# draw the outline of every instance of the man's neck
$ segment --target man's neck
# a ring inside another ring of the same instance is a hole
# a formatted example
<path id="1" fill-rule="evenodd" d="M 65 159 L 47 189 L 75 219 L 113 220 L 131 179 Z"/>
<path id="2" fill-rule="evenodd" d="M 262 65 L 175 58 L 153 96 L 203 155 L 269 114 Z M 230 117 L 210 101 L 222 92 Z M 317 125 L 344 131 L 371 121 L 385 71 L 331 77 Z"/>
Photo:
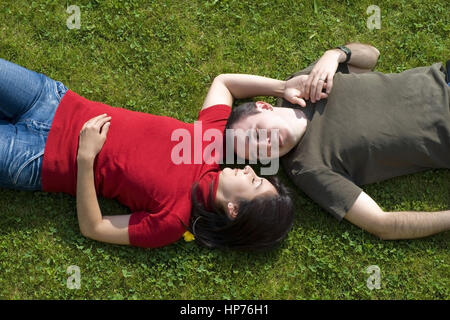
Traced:
<path id="1" fill-rule="evenodd" d="M 280 108 L 279 111 L 287 122 L 288 122 L 291 129 L 292 136 L 297 144 L 303 136 L 306 130 L 307 124 L 307 118 L 305 114 L 302 109 L 296 108 Z"/>

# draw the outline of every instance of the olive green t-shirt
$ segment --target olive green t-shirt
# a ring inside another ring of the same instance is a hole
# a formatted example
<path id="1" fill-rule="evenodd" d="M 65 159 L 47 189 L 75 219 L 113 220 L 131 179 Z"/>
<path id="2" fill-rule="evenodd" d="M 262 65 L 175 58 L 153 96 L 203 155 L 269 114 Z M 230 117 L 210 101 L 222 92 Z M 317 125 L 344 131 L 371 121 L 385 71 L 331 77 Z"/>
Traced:
<path id="1" fill-rule="evenodd" d="M 359 186 L 384 180 L 433 168 L 450 168 L 450 105 L 449 101 L 450 89 L 445 80 L 444 70 L 440 62 L 428 67 L 419 67 L 395 74 L 385 74 L 378 72 L 359 74 L 336 72 L 333 88 L 327 99 L 323 99 L 314 104 L 308 102 L 304 110 L 308 120 L 306 130 L 299 142 L 281 161 L 288 175 L 296 185 L 323 208 L 340 221 L 353 205 L 362 190 Z M 293 107 L 286 101 L 280 100 L 278 106 Z M 295 74 L 309 74 L 311 66 Z M 343 70 L 345 66 L 340 65 L 338 72 Z"/>

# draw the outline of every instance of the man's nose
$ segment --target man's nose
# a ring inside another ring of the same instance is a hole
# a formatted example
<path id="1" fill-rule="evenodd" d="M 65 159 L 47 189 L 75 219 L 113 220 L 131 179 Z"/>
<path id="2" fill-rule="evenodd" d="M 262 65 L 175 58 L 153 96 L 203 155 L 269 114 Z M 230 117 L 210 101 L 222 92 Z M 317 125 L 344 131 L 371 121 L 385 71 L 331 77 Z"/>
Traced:
<path id="1" fill-rule="evenodd" d="M 268 138 L 258 144 L 258 157 L 260 156 L 259 152 L 263 153 L 262 149 L 263 150 L 266 150 L 266 155 L 269 156 L 270 156 L 271 150 L 271 141 L 269 136 Z"/>

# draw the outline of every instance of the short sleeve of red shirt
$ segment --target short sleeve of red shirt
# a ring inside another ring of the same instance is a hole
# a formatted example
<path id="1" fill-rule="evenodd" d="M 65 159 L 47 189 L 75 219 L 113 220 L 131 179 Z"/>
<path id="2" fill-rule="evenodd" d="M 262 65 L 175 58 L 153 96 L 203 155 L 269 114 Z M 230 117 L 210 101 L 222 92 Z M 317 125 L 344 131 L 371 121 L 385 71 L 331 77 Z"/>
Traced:
<path id="1" fill-rule="evenodd" d="M 198 117 L 198 121 L 202 121 L 202 125 L 210 127 L 214 127 L 220 130 L 224 130 L 226 123 L 231 112 L 231 107 L 227 105 L 222 104 L 218 105 L 215 105 L 207 108 L 200 111 Z"/>
<path id="2" fill-rule="evenodd" d="M 134 246 L 148 248 L 155 248 L 164 246 L 172 243 L 176 241 L 181 237 L 185 230 L 181 223 L 177 215 L 170 212 L 166 209 L 163 209 L 159 212 L 154 212 L 150 213 L 143 211 L 135 212 L 131 214 L 128 229 L 130 244 Z"/>
<path id="3" fill-rule="evenodd" d="M 142 211 L 131 213 L 128 229 L 130 244 L 134 246 L 153 248 L 165 246 L 179 240 L 185 231 L 184 227 L 181 223 L 182 219 L 175 213 L 166 208 L 162 208 L 160 212 L 148 212 Z M 231 111 L 231 107 L 227 105 L 214 105 L 199 112 L 198 121 L 202 121 L 203 128 L 215 128 L 223 132 L 225 128 L 226 123 Z M 186 201 L 186 206 L 191 207 L 190 201 Z M 183 221 L 186 225 L 189 221 Z"/>

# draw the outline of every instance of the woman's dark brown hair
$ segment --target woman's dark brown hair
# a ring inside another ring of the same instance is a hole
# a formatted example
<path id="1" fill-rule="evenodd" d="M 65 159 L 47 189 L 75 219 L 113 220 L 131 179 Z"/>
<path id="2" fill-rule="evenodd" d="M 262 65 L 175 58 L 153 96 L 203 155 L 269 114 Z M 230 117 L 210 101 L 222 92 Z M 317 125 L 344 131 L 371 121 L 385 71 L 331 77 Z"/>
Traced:
<path id="1" fill-rule="evenodd" d="M 205 247 L 237 250 L 246 251 L 260 251 L 270 249 L 279 245 L 286 236 L 292 227 L 294 219 L 294 215 L 293 204 L 286 187 L 279 182 L 278 178 L 274 177 L 267 178 L 274 186 L 277 190 L 278 194 L 274 196 L 260 196 L 250 201 L 246 200 L 241 200 L 237 203 L 238 211 L 237 216 L 233 219 L 229 218 L 227 214 L 220 209 L 215 207 L 212 199 L 213 191 L 213 185 L 210 186 L 210 201 L 214 211 L 208 211 L 200 201 L 196 198 L 198 185 L 194 183 L 191 194 L 192 204 L 192 210 L 190 222 L 187 229 L 195 236 L 196 243 Z"/>

